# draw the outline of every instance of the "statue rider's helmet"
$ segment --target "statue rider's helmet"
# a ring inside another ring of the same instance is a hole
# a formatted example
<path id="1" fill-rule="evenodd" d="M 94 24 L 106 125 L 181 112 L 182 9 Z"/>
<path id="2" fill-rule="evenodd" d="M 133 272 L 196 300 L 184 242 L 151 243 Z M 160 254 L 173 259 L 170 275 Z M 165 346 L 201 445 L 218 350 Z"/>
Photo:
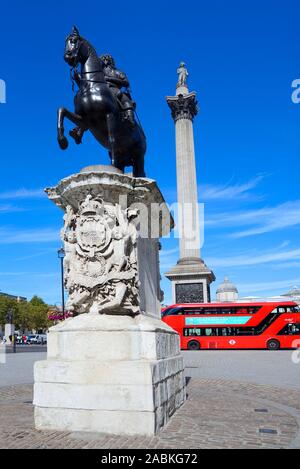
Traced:
<path id="1" fill-rule="evenodd" d="M 104 54 L 100 56 L 101 61 L 103 62 L 105 66 L 110 66 L 112 68 L 116 68 L 115 62 L 113 58 L 110 54 Z"/>

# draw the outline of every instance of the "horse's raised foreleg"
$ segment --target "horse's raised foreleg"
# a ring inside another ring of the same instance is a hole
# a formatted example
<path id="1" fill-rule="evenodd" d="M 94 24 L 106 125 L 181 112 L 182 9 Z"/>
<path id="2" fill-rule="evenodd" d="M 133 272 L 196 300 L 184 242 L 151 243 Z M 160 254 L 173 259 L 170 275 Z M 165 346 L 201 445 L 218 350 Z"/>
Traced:
<path id="1" fill-rule="evenodd" d="M 69 111 L 66 108 L 62 107 L 58 109 L 58 120 L 57 125 L 58 137 L 57 135 L 59 145 L 61 149 L 65 150 L 68 146 L 68 141 L 64 134 L 64 118 L 66 117 L 77 126 L 87 128 L 83 125 L 83 121 L 81 116 L 77 114 L 73 113 Z"/>
<path id="2" fill-rule="evenodd" d="M 69 131 L 69 135 L 73 138 L 76 144 L 81 144 L 82 142 L 82 138 L 84 134 L 84 133 L 87 129 L 87 127 L 83 128 L 84 127 L 76 127 Z"/>

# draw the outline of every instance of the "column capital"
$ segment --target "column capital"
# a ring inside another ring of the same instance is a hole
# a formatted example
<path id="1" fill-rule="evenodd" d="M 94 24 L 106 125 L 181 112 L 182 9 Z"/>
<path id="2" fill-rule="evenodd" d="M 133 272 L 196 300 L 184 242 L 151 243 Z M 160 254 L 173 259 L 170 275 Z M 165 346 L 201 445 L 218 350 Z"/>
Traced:
<path id="1" fill-rule="evenodd" d="M 166 96 L 166 100 L 171 110 L 171 114 L 175 122 L 181 119 L 188 119 L 192 121 L 197 114 L 199 110 L 195 92 L 184 95 L 180 94 L 176 96 Z"/>

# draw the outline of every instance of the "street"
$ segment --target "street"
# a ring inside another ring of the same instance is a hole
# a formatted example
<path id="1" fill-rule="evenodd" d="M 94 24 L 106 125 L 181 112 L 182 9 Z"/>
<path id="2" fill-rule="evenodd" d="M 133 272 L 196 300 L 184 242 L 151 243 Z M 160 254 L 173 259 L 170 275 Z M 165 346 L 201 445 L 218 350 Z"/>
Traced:
<path id="1" fill-rule="evenodd" d="M 300 355 L 298 351 L 288 350 L 283 351 L 251 350 L 224 350 L 220 351 L 214 350 L 208 351 L 186 351 L 182 352 L 185 360 L 185 372 L 188 377 L 195 378 L 233 380 L 258 384 L 276 386 L 286 388 L 295 388 L 300 389 L 300 363 L 296 364 L 292 361 L 292 354 Z"/>
<path id="2" fill-rule="evenodd" d="M 33 353 L 28 353 L 28 350 L 24 350 L 23 353 L 19 353 L 15 354 L 9 353 L 4 357 L 5 363 L 1 363 L 4 361 L 2 358 L 0 364 L 0 387 L 9 386 L 19 384 L 29 384 L 33 383 L 33 366 L 35 361 L 42 360 L 46 359 L 46 352 L 30 351 Z M 30 346 L 27 348 L 31 348 Z"/>
<path id="3" fill-rule="evenodd" d="M 300 389 L 300 364 L 293 363 L 292 358 L 293 351 L 276 351 L 272 352 L 268 351 L 213 351 L 182 351 L 185 362 L 185 371 L 186 377 L 208 379 L 220 379 L 232 381 L 237 381 L 295 389 Z M 0 387 L 24 383 L 33 383 L 33 365 L 35 361 L 46 359 L 46 346 L 18 346 L 18 353 L 14 354 L 8 353 L 6 357 L 6 364 L 0 364 Z"/>
<path id="4" fill-rule="evenodd" d="M 46 352 L 47 348 L 47 345 L 17 345 L 16 348 L 16 353 L 31 353 L 42 352 Z M 6 346 L 6 353 L 14 353 L 14 351 L 13 346 Z"/>

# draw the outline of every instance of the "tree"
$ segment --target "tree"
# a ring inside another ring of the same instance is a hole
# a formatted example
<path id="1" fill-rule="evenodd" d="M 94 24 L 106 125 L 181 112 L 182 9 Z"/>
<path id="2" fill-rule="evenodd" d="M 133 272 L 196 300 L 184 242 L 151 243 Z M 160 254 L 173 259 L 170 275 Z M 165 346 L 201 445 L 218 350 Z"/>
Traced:
<path id="1" fill-rule="evenodd" d="M 38 296 L 34 296 L 29 302 L 29 306 L 30 320 L 32 324 L 32 328 L 36 329 L 37 330 L 46 328 L 49 326 L 48 315 L 49 306 L 39 297 Z"/>
<path id="2" fill-rule="evenodd" d="M 14 311 L 13 312 L 14 317 L 17 311 L 17 301 L 11 298 L 4 296 L 0 295 L 0 325 L 4 325 L 6 321 L 6 315 L 9 310 L 10 310 Z"/>
<path id="3" fill-rule="evenodd" d="M 34 329 L 37 330 L 48 328 L 51 323 L 48 319 L 48 313 L 49 307 L 40 297 L 34 296 L 29 302 L 25 301 L 17 302 L 17 300 L 4 296 L 0 296 L 0 325 L 4 325 L 7 312 L 10 308 L 13 312 L 13 321 L 17 329 L 20 329 L 21 331 Z"/>
<path id="4" fill-rule="evenodd" d="M 36 295 L 34 296 L 33 296 L 29 303 L 33 306 L 47 306 L 45 302 L 41 298 Z"/>

